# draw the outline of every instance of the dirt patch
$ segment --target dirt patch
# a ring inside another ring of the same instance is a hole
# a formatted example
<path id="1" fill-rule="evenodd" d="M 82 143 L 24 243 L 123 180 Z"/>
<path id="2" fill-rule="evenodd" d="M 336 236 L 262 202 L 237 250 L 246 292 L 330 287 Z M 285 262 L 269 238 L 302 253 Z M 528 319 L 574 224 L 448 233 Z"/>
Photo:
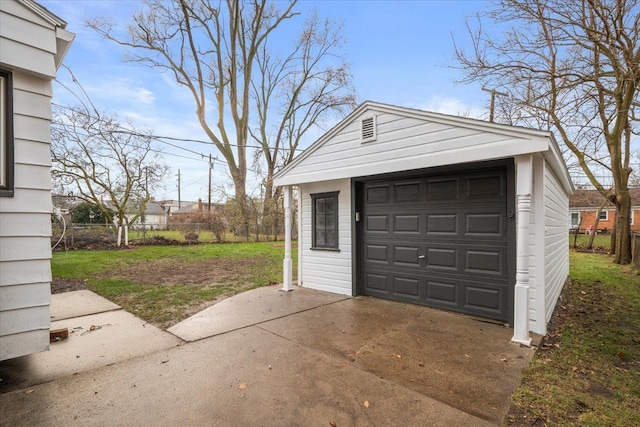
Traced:
<path id="1" fill-rule="evenodd" d="M 56 294 L 73 291 L 82 290 L 86 290 L 87 288 L 83 279 L 69 278 L 53 277 L 51 284 L 51 293 Z"/>
<path id="2" fill-rule="evenodd" d="M 117 271 L 111 271 L 104 273 L 103 277 L 125 280 L 148 285 L 213 285 L 239 281 L 249 276 L 249 271 L 262 261 L 260 258 L 239 259 L 233 258 L 212 258 L 208 260 L 188 263 L 177 262 L 173 259 L 161 259 L 138 263 Z"/>

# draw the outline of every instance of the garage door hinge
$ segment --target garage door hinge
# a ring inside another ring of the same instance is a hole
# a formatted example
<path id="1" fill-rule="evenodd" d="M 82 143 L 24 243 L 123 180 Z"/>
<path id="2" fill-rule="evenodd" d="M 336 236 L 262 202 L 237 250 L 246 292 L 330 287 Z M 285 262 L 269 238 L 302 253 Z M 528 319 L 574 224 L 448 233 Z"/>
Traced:
<path id="1" fill-rule="evenodd" d="M 355 214 L 355 221 L 358 222 L 360 221 L 360 214 L 361 213 L 357 212 Z"/>

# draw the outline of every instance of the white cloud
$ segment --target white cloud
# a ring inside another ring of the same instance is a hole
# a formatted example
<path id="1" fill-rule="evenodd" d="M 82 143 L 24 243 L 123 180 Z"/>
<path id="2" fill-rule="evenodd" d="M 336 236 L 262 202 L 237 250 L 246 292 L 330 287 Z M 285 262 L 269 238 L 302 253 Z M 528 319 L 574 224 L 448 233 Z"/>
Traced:
<path id="1" fill-rule="evenodd" d="M 477 119 L 486 119 L 486 113 L 485 108 L 476 105 L 468 104 L 461 100 L 453 97 L 433 96 L 427 103 L 417 106 L 416 108 L 427 111 L 439 113 L 459 116 Z"/>

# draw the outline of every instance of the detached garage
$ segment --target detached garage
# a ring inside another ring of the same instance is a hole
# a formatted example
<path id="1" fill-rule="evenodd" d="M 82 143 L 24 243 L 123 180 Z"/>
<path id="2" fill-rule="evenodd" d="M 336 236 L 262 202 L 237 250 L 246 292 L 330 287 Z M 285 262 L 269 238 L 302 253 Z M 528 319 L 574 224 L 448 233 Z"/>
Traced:
<path id="1" fill-rule="evenodd" d="M 287 226 L 284 268 L 284 290 L 292 289 L 291 264 L 291 206 L 293 187 L 297 187 L 299 237 L 298 282 L 300 286 L 348 295 L 367 295 L 428 306 L 500 321 L 514 328 L 513 341 L 530 345 L 529 332 L 544 334 L 569 270 L 567 236 L 568 198 L 572 191 L 572 184 L 556 142 L 551 133 L 370 102 L 365 102 L 275 176 L 275 184 L 285 188 L 285 218 Z"/>

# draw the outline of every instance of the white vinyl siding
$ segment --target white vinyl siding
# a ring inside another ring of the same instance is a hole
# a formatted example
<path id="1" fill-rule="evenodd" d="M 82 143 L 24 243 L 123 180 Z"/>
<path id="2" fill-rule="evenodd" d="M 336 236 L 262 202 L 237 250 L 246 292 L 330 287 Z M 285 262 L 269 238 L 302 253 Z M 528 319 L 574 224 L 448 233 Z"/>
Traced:
<path id="1" fill-rule="evenodd" d="M 550 320 L 561 292 L 569 273 L 568 235 L 566 225 L 566 219 L 568 215 L 568 196 L 560 184 L 558 179 L 550 167 L 546 167 L 544 176 L 545 182 L 544 192 L 545 196 L 544 216 L 545 220 L 545 318 L 546 323 Z"/>
<path id="2" fill-rule="evenodd" d="M 299 286 L 346 295 L 352 295 L 352 257 L 351 222 L 351 187 L 350 180 L 346 180 L 329 181 L 303 185 L 299 187 L 299 204 L 301 211 L 301 217 L 298 247 L 303 265 Z M 337 251 L 312 250 L 312 215 L 311 194 L 335 192 L 339 190 L 338 203 L 338 240 L 339 246 Z"/>
<path id="3" fill-rule="evenodd" d="M 277 180 L 278 185 L 296 184 L 331 179 L 358 177 L 415 169 L 504 158 L 526 153 L 544 150 L 547 146 L 547 140 L 533 138 L 529 139 L 501 133 L 494 133 L 468 127 L 464 127 L 416 118 L 381 112 L 376 115 L 377 127 L 376 140 L 363 144 L 361 138 L 361 127 L 359 118 L 347 125 L 337 134 L 315 149 L 311 147 L 312 155 L 307 155 L 296 164 L 294 170 Z"/>
<path id="4" fill-rule="evenodd" d="M 51 259 L 50 239 L 51 233 L 50 215 L 51 211 L 50 140 L 51 105 L 52 90 L 51 79 L 55 77 L 57 60 L 61 59 L 59 49 L 66 46 L 58 40 L 58 30 L 66 37 L 72 35 L 55 26 L 59 19 L 52 16 L 45 19 L 46 11 L 40 10 L 36 12 L 18 1 L 0 1 L 0 68 L 12 70 L 13 98 L 14 196 L 0 198 L 0 360 L 16 357 L 45 350 L 49 347 Z"/>
<path id="5" fill-rule="evenodd" d="M 53 24 L 43 19 L 17 2 L 13 1 L 2 1 L 2 8 L 0 12 L 0 25 L 2 33 L 0 40 L 0 63 L 15 69 L 28 70 L 43 77 L 54 78 L 56 74 L 55 56 L 57 49 L 55 28 Z"/>

